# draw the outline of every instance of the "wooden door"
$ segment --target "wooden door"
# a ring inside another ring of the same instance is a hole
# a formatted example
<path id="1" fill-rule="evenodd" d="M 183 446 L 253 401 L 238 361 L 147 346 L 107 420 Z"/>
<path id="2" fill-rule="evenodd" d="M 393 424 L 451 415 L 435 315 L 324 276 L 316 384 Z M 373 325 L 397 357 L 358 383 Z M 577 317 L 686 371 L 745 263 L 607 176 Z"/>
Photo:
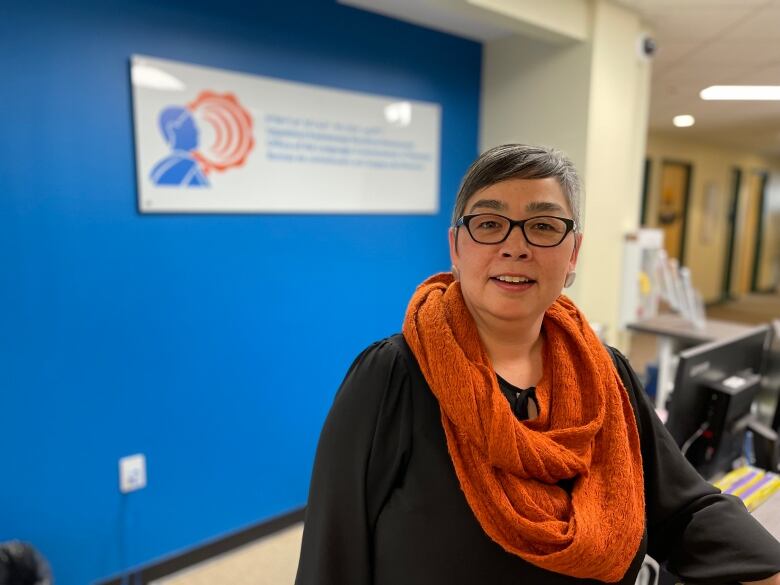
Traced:
<path id="1" fill-rule="evenodd" d="M 684 264 L 684 255 L 687 205 L 689 193 L 691 166 L 683 163 L 664 161 L 662 167 L 659 198 L 657 208 L 656 225 L 664 231 L 664 245 L 669 258 L 678 258 L 680 265 Z"/>
<path id="2" fill-rule="evenodd" d="M 763 173 L 754 173 L 748 175 L 744 191 L 741 198 L 737 213 L 736 224 L 735 250 L 733 272 L 735 276 L 732 287 L 731 294 L 737 297 L 750 293 L 753 287 L 753 278 L 758 249 L 757 244 L 758 229 L 761 217 L 761 206 L 763 199 L 763 192 L 765 181 Z"/>

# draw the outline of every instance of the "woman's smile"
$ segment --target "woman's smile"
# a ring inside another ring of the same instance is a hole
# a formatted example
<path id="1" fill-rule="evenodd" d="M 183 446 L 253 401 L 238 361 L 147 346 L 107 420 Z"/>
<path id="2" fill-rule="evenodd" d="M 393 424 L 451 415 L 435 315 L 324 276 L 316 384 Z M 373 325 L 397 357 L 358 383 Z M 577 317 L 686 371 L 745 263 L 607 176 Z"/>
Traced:
<path id="1" fill-rule="evenodd" d="M 492 282 L 502 290 L 512 293 L 519 293 L 524 292 L 536 284 L 535 280 L 525 275 L 521 275 L 501 274 L 501 275 L 490 277 L 490 281 Z"/>

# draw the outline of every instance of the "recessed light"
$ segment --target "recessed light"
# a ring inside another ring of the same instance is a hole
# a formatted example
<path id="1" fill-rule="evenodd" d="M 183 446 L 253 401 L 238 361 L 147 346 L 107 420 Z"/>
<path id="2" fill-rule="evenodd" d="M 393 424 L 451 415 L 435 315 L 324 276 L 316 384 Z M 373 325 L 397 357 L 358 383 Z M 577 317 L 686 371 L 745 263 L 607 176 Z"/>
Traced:
<path id="1" fill-rule="evenodd" d="M 780 86 L 770 86 L 766 85 L 760 86 L 715 85 L 703 89 L 700 93 L 700 97 L 705 100 L 780 100 Z"/>
<path id="2" fill-rule="evenodd" d="M 695 118 L 691 115 L 678 115 L 673 118 L 673 122 L 674 126 L 679 127 L 689 127 L 695 125 Z"/>

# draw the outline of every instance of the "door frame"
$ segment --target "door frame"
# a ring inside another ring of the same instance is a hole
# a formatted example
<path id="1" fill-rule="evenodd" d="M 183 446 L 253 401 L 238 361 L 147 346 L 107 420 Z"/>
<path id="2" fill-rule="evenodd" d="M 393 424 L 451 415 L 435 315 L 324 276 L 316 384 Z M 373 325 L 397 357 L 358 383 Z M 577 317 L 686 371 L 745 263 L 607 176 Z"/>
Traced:
<path id="1" fill-rule="evenodd" d="M 760 175 L 761 179 L 761 186 L 758 199 L 757 220 L 755 235 L 754 252 L 751 280 L 750 292 L 759 292 L 758 284 L 759 280 L 761 263 L 762 246 L 764 222 L 764 209 L 766 198 L 766 194 L 768 183 L 768 171 L 756 171 L 756 174 Z"/>
<path id="2" fill-rule="evenodd" d="M 739 201 L 743 178 L 743 170 L 739 167 L 732 167 L 732 190 L 730 204 L 727 217 L 729 222 L 728 233 L 726 240 L 726 250 L 721 295 L 721 301 L 727 301 L 732 299 L 731 288 L 733 273 L 733 263 L 734 249 L 736 234 L 737 213 L 739 208 Z"/>
<path id="3" fill-rule="evenodd" d="M 640 216 L 640 226 L 645 226 L 647 219 L 647 212 L 649 196 L 649 188 L 652 169 L 652 161 L 648 156 L 644 162 L 644 170 Z"/>

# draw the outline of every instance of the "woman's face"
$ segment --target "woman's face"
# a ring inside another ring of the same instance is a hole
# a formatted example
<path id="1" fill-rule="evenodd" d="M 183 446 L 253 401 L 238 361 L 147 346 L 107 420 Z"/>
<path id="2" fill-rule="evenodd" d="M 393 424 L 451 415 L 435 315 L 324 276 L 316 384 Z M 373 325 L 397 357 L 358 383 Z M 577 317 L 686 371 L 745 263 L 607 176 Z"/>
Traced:
<path id="1" fill-rule="evenodd" d="M 531 326 L 541 322 L 544 312 L 560 294 L 567 273 L 574 270 L 582 236 L 569 232 L 559 246 L 546 248 L 529 245 L 518 226 L 513 227 L 507 239 L 497 244 L 481 244 L 474 241 L 465 227 L 449 229 L 451 261 L 457 269 L 465 302 L 476 320 L 481 323 L 516 322 L 520 325 Z M 495 184 L 473 194 L 466 203 L 464 214 L 495 213 L 517 220 L 543 215 L 572 218 L 568 203 L 556 178 L 540 179 L 511 179 Z M 516 283 L 501 281 L 501 277 L 521 277 L 529 282 Z"/>

